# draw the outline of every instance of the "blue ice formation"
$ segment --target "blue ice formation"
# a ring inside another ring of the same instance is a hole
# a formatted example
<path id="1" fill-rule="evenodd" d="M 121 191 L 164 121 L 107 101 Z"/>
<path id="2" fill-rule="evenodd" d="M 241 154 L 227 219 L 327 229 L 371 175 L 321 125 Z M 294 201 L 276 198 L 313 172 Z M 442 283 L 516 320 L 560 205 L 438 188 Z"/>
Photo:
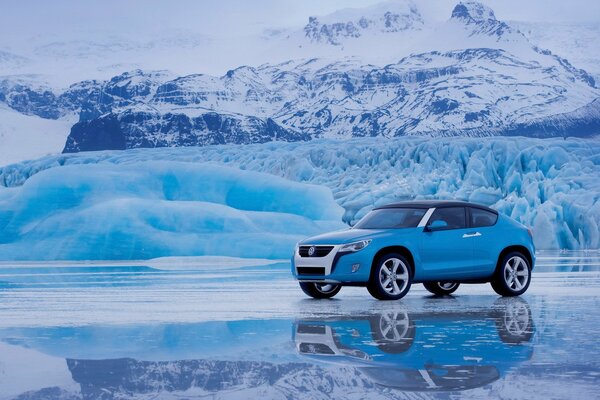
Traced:
<path id="1" fill-rule="evenodd" d="M 123 258 L 144 258 L 162 255 L 221 255 L 262 257 L 287 256 L 296 238 L 330 226 L 339 227 L 339 220 L 351 225 L 374 206 L 400 200 L 421 199 L 462 199 L 489 205 L 533 228 L 535 245 L 540 249 L 575 249 L 600 248 L 600 141 L 592 139 L 541 139 L 491 137 L 487 138 L 402 138 L 385 140 L 370 138 L 342 141 L 322 140 L 300 143 L 277 142 L 252 145 L 231 145 L 185 148 L 140 149 L 57 155 L 0 168 L 0 259 L 54 257 L 68 247 L 68 257 L 87 258 L 95 254 Z M 212 239 L 202 240 L 200 232 L 211 233 Z M 243 247 L 231 246 L 231 239 Z M 331 194 L 341 208 L 332 203 Z M 102 248 L 96 243 L 108 243 Z"/>
<path id="2" fill-rule="evenodd" d="M 344 228 L 342 220 L 343 209 L 335 203 L 330 191 L 326 187 L 294 182 L 267 174 L 208 164 L 159 161 L 137 161 L 126 165 L 104 164 L 72 165 L 48 169 L 33 176 L 18 188 L 1 188 L 0 193 L 0 260 L 47 260 L 144 259 L 173 255 L 219 255 L 270 258 L 289 258 L 296 242 L 306 236 L 327 230 Z"/>

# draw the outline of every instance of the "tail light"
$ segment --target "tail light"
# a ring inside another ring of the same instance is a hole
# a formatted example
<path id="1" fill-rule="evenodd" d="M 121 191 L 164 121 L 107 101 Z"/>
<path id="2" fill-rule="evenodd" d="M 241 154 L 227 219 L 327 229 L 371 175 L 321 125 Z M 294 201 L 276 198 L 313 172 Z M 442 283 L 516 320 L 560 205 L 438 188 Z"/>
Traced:
<path id="1" fill-rule="evenodd" d="M 533 232 L 531 228 L 527 228 L 527 230 L 532 240 L 533 238 Z"/>

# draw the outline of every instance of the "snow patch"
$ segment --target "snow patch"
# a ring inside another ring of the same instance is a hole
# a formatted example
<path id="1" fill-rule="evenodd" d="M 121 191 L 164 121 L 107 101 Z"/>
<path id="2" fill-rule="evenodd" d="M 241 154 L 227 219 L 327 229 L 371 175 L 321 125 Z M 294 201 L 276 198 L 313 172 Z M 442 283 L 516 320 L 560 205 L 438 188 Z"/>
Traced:
<path id="1" fill-rule="evenodd" d="M 6 165 L 28 159 L 38 158 L 45 155 L 60 153 L 69 134 L 71 125 L 75 122 L 73 117 L 57 120 L 46 119 L 35 116 L 22 114 L 0 103 L 0 166 Z"/>

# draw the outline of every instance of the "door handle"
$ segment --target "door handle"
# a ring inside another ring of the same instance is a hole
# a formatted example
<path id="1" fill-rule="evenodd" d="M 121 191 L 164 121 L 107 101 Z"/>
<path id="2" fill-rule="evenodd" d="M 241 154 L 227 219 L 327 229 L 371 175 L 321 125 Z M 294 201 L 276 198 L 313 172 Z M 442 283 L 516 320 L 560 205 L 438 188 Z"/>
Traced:
<path id="1" fill-rule="evenodd" d="M 468 238 L 481 236 L 481 234 L 480 232 L 477 232 L 473 233 L 467 233 L 463 234 L 462 238 Z"/>

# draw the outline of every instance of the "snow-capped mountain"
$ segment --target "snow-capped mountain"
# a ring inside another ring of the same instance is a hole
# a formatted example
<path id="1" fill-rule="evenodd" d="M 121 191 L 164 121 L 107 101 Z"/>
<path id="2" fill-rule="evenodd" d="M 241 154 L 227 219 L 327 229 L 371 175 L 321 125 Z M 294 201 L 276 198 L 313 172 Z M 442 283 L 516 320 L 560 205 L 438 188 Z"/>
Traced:
<path id="1" fill-rule="evenodd" d="M 394 32 L 399 32 L 422 29 L 424 22 L 422 16 L 413 2 L 386 2 L 370 8 L 366 15 L 362 9 L 348 9 L 339 11 L 323 18 L 312 16 L 303 30 L 305 37 L 314 42 L 328 43 L 334 45 L 341 45 L 347 38 L 356 38 L 366 35 Z"/>
<path id="2" fill-rule="evenodd" d="M 550 49 L 554 52 L 569 60 L 572 64 L 584 69 L 591 74 L 597 82 L 600 80 L 600 39 L 600 24 L 578 24 L 556 23 L 551 24 L 536 22 L 520 22 L 511 22 L 511 25 L 516 27 L 533 43 L 542 48 Z"/>
<path id="3" fill-rule="evenodd" d="M 249 143 L 371 136 L 394 137 L 407 135 L 456 136 L 522 135 L 539 137 L 560 136 L 594 136 L 600 134 L 600 91 L 591 75 L 558 56 L 533 44 L 515 27 L 497 19 L 489 7 L 473 2 L 462 2 L 456 5 L 447 21 L 428 24 L 413 2 L 390 2 L 363 10 L 344 10 L 322 18 L 311 17 L 305 27 L 289 34 L 268 39 L 274 49 L 287 48 L 288 61 L 235 68 L 220 76 L 197 74 L 181 76 L 162 71 L 133 70 L 106 80 L 79 81 L 60 93 L 41 84 L 31 85 L 24 78 L 7 77 L 0 81 L 0 101 L 22 113 L 52 119 L 63 118 L 77 112 L 79 120 L 71 129 L 63 150 L 67 152 L 144 147 L 189 146 L 228 143 Z M 399 56 L 392 64 L 369 63 L 365 48 L 374 54 Z M 293 58 L 301 54 L 328 54 L 318 58 Z"/>

